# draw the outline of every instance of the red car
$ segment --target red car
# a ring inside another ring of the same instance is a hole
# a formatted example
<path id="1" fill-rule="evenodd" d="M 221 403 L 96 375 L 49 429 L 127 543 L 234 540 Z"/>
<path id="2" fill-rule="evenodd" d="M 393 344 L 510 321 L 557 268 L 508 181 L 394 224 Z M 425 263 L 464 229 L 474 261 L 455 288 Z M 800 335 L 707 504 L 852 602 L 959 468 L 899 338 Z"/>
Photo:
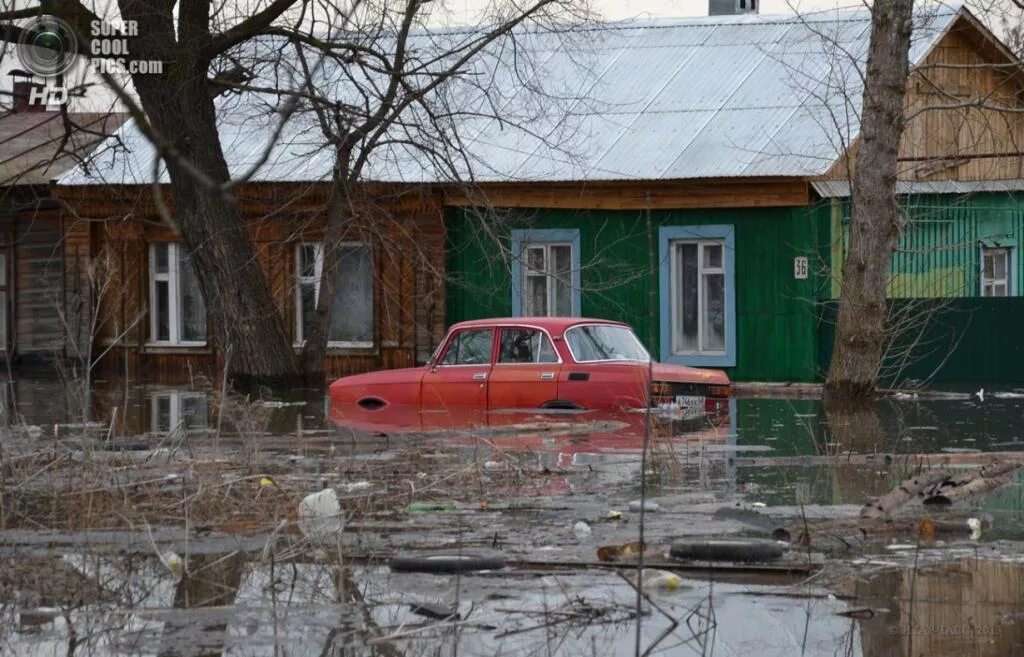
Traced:
<path id="1" fill-rule="evenodd" d="M 470 321 L 454 324 L 426 366 L 341 377 L 330 386 L 332 408 L 354 405 L 366 410 L 381 410 L 393 405 L 420 407 L 493 409 L 504 408 L 572 408 L 599 409 L 644 408 L 648 403 L 693 412 L 717 412 L 726 409 L 731 390 L 729 379 L 723 371 L 654 363 L 630 327 L 622 323 L 594 319 L 542 317 L 521 317 Z"/>

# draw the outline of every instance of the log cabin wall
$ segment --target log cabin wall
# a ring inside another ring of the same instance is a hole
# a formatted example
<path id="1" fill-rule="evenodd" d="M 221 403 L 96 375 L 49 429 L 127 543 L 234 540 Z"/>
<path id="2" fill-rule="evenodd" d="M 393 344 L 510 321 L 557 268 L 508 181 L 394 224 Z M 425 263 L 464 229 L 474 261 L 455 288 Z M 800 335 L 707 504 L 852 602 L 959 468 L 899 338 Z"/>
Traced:
<path id="1" fill-rule="evenodd" d="M 92 336 L 93 358 L 101 357 L 98 371 L 134 379 L 169 382 L 187 381 L 201 375 L 213 379 L 224 365 L 212 346 L 160 346 L 152 344 L 148 306 L 150 279 L 150 243 L 180 241 L 178 235 L 161 221 L 148 188 L 66 187 L 56 191 L 64 202 L 65 268 L 69 316 L 83 329 L 70 336 L 69 352 L 85 354 Z M 444 333 L 444 228 L 439 197 L 428 189 L 367 187 L 366 199 L 350 222 L 343 241 L 367 243 L 373 256 L 373 347 L 329 348 L 326 369 L 329 378 L 378 369 L 412 366 L 425 361 Z M 246 219 L 257 256 L 268 277 L 277 307 L 293 340 L 297 337 L 296 245 L 324 239 L 326 187 L 321 185 L 261 184 L 239 188 L 237 197 Z M 97 308 L 94 324 L 89 321 L 89 307 Z"/>
<path id="2" fill-rule="evenodd" d="M 63 306 L 61 216 L 58 204 L 51 198 L 43 185 L 21 185 L 4 188 L 0 194 L 0 256 L 0 302 L 3 306 L 0 321 L 1 358 L 12 356 L 16 362 L 48 362 L 62 353 L 65 333 L 62 324 L 61 311 Z"/>

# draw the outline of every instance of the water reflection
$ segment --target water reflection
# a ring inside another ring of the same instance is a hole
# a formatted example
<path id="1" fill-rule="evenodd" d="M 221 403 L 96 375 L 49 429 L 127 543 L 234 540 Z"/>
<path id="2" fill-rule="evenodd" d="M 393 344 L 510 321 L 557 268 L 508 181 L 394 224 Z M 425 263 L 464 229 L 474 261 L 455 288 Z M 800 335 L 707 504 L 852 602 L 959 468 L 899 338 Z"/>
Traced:
<path id="1" fill-rule="evenodd" d="M 956 562 L 932 565 L 895 572 L 886 572 L 866 580 L 858 580 L 853 587 L 860 603 L 880 611 L 872 618 L 858 622 L 865 653 L 874 657 L 905 657 L 924 655 L 931 657 L 996 656 L 1020 654 L 1024 649 L 1024 568 L 1022 564 L 976 559 L 965 559 Z"/>

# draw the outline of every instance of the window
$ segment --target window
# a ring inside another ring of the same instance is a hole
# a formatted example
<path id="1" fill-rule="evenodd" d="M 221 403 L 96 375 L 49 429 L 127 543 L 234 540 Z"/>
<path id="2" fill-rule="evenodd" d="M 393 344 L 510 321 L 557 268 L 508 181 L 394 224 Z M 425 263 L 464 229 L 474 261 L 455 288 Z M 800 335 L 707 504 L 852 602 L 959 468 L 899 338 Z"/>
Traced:
<path id="1" fill-rule="evenodd" d="M 574 229 L 512 230 L 512 309 L 515 316 L 578 316 L 580 312 L 579 232 Z"/>
<path id="2" fill-rule="evenodd" d="M 525 251 L 523 314 L 529 316 L 571 316 L 571 244 L 526 244 Z"/>
<path id="3" fill-rule="evenodd" d="M 631 329 L 624 326 L 606 325 L 583 325 L 573 327 L 565 332 L 565 339 L 575 360 L 579 362 L 614 360 L 649 361 L 650 357 Z"/>
<path id="4" fill-rule="evenodd" d="M 373 347 L 373 285 L 374 281 L 371 250 L 367 245 L 360 243 L 345 243 L 338 246 L 340 253 L 338 279 L 335 284 L 328 335 L 328 346 L 339 347 Z M 296 335 L 298 345 L 303 342 L 312 325 L 319 296 L 320 282 L 324 266 L 324 252 L 322 243 L 303 243 L 296 246 Z"/>
<path id="5" fill-rule="evenodd" d="M 199 393 L 176 391 L 154 393 L 151 399 L 151 432 L 165 434 L 182 430 L 189 431 L 208 428 L 208 405 L 206 395 Z"/>
<path id="6" fill-rule="evenodd" d="M 673 353 L 680 354 L 723 353 L 725 349 L 725 279 L 723 265 L 724 243 L 720 240 L 674 242 L 672 251 L 673 289 L 672 297 L 673 309 Z"/>
<path id="7" fill-rule="evenodd" d="M 559 359 L 549 339 L 545 333 L 537 329 L 521 328 L 506 328 L 501 330 L 501 337 L 498 362 L 503 364 L 524 363 L 557 363 Z"/>
<path id="8" fill-rule="evenodd" d="M 985 297 L 1004 297 L 1009 296 L 1013 293 L 1011 289 L 1011 252 L 1009 248 L 992 248 L 982 247 L 982 287 L 981 294 Z"/>
<path id="9" fill-rule="evenodd" d="M 493 339 L 493 329 L 463 330 L 454 336 L 440 362 L 441 365 L 470 365 L 491 364 L 491 351 Z"/>
<path id="10" fill-rule="evenodd" d="M 6 253 L 0 251 L 0 351 L 7 351 L 8 337 L 7 331 L 8 321 L 8 305 L 7 282 L 7 262 Z"/>
<path id="11" fill-rule="evenodd" d="M 662 360 L 686 365 L 705 366 L 732 366 L 736 364 L 734 265 L 734 231 L 731 225 L 706 225 L 702 226 L 667 226 L 659 229 L 660 244 L 661 346 Z"/>
<path id="12" fill-rule="evenodd" d="M 183 244 L 162 242 L 150 244 L 150 321 L 152 342 L 176 345 L 204 345 L 206 338 L 206 313 L 204 300 L 200 290 L 197 276 Z"/>

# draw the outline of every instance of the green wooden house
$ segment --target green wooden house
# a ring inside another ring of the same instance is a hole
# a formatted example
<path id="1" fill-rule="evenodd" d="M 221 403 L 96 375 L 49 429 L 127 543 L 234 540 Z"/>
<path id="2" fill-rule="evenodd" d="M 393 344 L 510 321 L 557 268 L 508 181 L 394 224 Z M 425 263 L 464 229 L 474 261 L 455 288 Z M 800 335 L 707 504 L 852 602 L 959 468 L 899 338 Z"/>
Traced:
<path id="1" fill-rule="evenodd" d="M 541 126 L 535 140 L 510 144 L 485 128 L 474 143 L 489 172 L 472 191 L 450 188 L 446 194 L 447 320 L 510 315 L 584 315 L 627 321 L 661 361 L 725 368 L 735 381 L 819 381 L 828 363 L 833 300 L 841 290 L 844 247 L 849 224 L 849 154 L 856 152 L 863 63 L 870 31 L 870 14 L 857 10 L 797 17 L 721 16 L 595 29 L 586 93 L 556 126 Z M 1020 330 L 997 317 L 1021 317 L 1019 249 L 1024 230 L 1022 157 L 1021 73 L 1013 56 L 966 8 L 931 8 L 918 13 L 910 56 L 913 71 L 907 92 L 908 121 L 901 150 L 901 198 L 908 219 L 893 266 L 890 296 L 903 300 L 932 299 L 964 313 L 949 325 L 952 334 L 919 331 L 915 354 L 896 357 L 899 376 L 929 377 L 945 367 L 946 380 L 1018 380 L 1024 376 L 1024 355 L 1015 344 Z M 961 346 L 997 345 L 1017 355 L 962 356 L 963 366 L 948 354 Z M 573 63 L 553 53 L 536 74 L 570 80 Z M 577 135 L 576 148 L 553 148 L 544 140 L 557 132 Z M 969 320 L 977 310 L 988 326 L 984 333 Z"/>

